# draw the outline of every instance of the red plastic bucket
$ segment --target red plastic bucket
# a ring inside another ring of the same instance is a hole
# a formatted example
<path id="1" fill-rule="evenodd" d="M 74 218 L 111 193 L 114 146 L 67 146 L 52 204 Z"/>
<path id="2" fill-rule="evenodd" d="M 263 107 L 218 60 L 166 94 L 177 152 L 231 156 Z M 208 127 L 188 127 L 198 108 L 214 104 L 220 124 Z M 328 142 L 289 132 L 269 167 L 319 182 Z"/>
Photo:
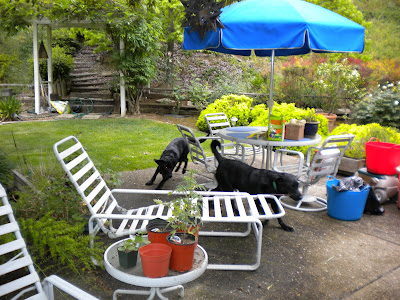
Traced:
<path id="1" fill-rule="evenodd" d="M 163 277 L 167 275 L 168 273 L 170 261 L 172 250 L 168 245 L 157 243 L 151 243 L 140 248 L 139 252 L 141 259 L 142 264 L 143 272 L 146 277 L 154 278 Z"/>
<path id="2" fill-rule="evenodd" d="M 377 138 L 373 137 L 365 144 L 366 158 L 366 164 L 368 172 L 376 174 L 387 175 L 395 175 L 397 172 L 396 167 L 400 165 L 400 145 L 394 144 L 392 143 L 380 142 Z"/>

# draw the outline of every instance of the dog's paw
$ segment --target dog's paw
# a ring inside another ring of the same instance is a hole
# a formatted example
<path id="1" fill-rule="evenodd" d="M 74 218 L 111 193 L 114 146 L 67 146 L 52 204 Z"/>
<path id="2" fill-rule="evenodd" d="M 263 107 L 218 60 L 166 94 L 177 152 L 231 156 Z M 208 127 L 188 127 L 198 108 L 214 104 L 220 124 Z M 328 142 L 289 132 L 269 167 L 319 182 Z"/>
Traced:
<path id="1" fill-rule="evenodd" d="M 186 169 L 183 169 L 182 172 L 182 174 L 185 174 L 186 173 Z"/>
<path id="2" fill-rule="evenodd" d="M 291 227 L 286 225 L 287 226 L 282 226 L 282 229 L 288 232 L 294 232 L 294 228 Z"/>
<path id="3" fill-rule="evenodd" d="M 147 186 L 149 186 L 153 184 L 153 182 L 151 181 L 149 181 L 144 184 Z"/>

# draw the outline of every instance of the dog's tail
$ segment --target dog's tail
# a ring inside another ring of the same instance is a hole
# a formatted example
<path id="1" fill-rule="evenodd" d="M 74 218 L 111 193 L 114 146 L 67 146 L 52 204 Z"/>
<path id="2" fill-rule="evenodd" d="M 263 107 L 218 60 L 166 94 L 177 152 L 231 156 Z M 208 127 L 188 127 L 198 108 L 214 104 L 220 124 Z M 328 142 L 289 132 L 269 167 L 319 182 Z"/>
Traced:
<path id="1" fill-rule="evenodd" d="M 221 149 L 221 145 L 220 141 L 216 140 L 213 140 L 211 144 L 211 149 L 218 162 L 219 162 L 224 159 L 223 158 L 222 155 L 218 152 L 217 147 L 220 149 Z"/>

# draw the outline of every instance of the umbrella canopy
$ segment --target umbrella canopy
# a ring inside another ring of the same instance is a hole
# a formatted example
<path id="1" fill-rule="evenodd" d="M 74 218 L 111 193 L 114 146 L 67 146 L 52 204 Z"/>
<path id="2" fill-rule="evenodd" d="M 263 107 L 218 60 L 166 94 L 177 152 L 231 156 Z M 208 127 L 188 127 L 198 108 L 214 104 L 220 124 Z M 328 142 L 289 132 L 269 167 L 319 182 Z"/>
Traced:
<path id="1" fill-rule="evenodd" d="M 269 113 L 271 114 L 273 104 L 272 100 L 274 57 L 306 54 L 310 52 L 324 53 L 337 52 L 364 52 L 364 38 L 365 32 L 364 27 L 336 13 L 311 3 L 299 0 L 245 0 L 223 8 L 219 18 L 225 28 L 214 31 L 208 31 L 203 40 L 197 31 L 190 32 L 190 28 L 185 28 L 183 46 L 184 50 L 207 50 L 230 54 L 245 56 L 250 56 L 253 50 L 256 56 L 271 56 L 271 83 L 269 107 Z"/>

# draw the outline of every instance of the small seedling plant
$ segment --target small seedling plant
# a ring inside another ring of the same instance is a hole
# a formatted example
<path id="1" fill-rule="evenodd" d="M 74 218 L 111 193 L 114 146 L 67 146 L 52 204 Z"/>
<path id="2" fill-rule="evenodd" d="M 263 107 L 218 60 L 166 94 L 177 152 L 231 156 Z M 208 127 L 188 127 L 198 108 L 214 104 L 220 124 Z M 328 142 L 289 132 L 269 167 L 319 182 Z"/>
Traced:
<path id="1" fill-rule="evenodd" d="M 183 196 L 169 202 L 164 202 L 160 200 L 155 200 L 156 203 L 164 205 L 168 207 L 172 210 L 172 216 L 168 219 L 169 225 L 173 229 L 171 232 L 171 236 L 173 240 L 177 231 L 183 232 L 183 239 L 188 234 L 196 234 L 199 229 L 199 225 L 201 225 L 201 219 L 202 197 L 197 191 L 200 190 L 205 190 L 204 186 L 198 184 L 194 178 L 194 171 L 189 169 L 187 173 L 184 177 L 183 183 L 177 186 L 177 188 L 171 193 L 181 195 Z"/>
<path id="2" fill-rule="evenodd" d="M 147 240 L 147 239 L 143 237 L 144 232 L 141 232 L 136 234 L 134 239 L 128 239 L 124 241 L 120 247 L 118 247 L 118 250 L 127 253 L 134 251 L 138 251 L 138 250 L 142 244 L 148 244 L 151 242 Z"/>

